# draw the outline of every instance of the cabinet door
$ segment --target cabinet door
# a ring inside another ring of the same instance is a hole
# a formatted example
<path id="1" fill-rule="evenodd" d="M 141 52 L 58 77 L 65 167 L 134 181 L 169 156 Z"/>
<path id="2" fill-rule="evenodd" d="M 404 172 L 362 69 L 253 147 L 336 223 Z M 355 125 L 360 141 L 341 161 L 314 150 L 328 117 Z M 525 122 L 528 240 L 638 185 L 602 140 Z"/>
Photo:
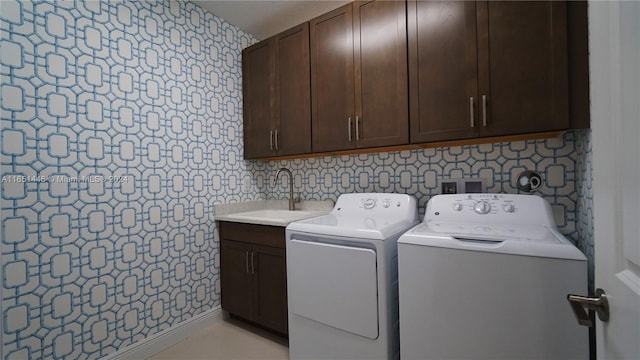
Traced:
<path id="1" fill-rule="evenodd" d="M 590 124 L 591 114 L 589 105 L 589 20 L 587 14 L 587 0 L 567 1 L 567 39 L 569 71 L 569 128 L 574 129 L 580 129 L 589 128 Z"/>
<path id="2" fill-rule="evenodd" d="M 255 305 L 255 321 L 276 331 L 287 334 L 288 326 L 288 321 L 286 267 L 285 249 L 253 245 L 253 259 L 255 286 L 258 301 Z"/>
<path id="3" fill-rule="evenodd" d="M 479 124 L 477 111 L 478 107 L 476 31 L 476 3 L 472 1 L 408 1 L 408 36 L 411 136 L 411 143 L 460 139 L 476 137 Z"/>
<path id="4" fill-rule="evenodd" d="M 567 33 L 567 22 L 566 1 L 489 1 L 478 3 L 478 45 L 479 87 L 481 99 L 481 113 L 486 113 L 486 126 L 482 126 L 480 132 L 481 136 L 503 135 L 567 129 L 569 125 L 568 110 Z M 482 96 L 486 96 L 486 111 L 482 100 Z"/>
<path id="5" fill-rule="evenodd" d="M 568 44 L 568 63 L 572 65 L 569 68 L 569 103 L 570 125 L 571 129 L 590 128 L 590 106 L 589 97 L 590 89 L 589 60 L 588 9 L 586 0 L 580 0 L 567 2 L 568 24 L 567 26 L 568 30 L 567 38 Z"/>
<path id="6" fill-rule="evenodd" d="M 240 242 L 225 240 L 221 240 L 220 270 L 221 274 L 221 301 L 223 309 L 233 314 L 249 320 L 254 320 L 254 281 L 251 271 L 250 257 L 252 249 L 251 245 Z"/>
<path id="7" fill-rule="evenodd" d="M 407 144 L 409 136 L 408 121 L 406 25 L 406 5 L 404 1 L 373 1 L 354 3 L 354 37 L 355 77 L 356 131 L 357 148 L 361 148 Z"/>
<path id="8" fill-rule="evenodd" d="M 354 110 L 353 36 L 352 17 L 352 5 L 349 4 L 310 21 L 312 105 L 313 151 L 318 152 L 350 149 L 354 147 L 353 123 L 355 119 Z"/>
<path id="9" fill-rule="evenodd" d="M 275 37 L 276 91 L 276 119 L 277 139 L 273 139 L 277 147 L 277 155 L 286 155 L 310 153 L 311 147 L 310 72 L 309 45 L 309 23 L 304 23 Z"/>
<path id="10" fill-rule="evenodd" d="M 243 72 L 244 148 L 244 156 L 249 159 L 253 158 L 274 156 L 271 136 L 273 128 L 272 124 L 274 103 L 272 94 L 273 72 L 272 41 L 263 41 L 244 50 L 242 54 Z"/>

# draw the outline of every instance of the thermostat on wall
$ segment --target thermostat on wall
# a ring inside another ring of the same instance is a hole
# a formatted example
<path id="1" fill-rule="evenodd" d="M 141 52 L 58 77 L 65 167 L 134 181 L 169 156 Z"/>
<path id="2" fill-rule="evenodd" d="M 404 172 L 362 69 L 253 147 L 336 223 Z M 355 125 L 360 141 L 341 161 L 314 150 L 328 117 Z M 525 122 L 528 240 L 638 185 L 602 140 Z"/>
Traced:
<path id="1" fill-rule="evenodd" d="M 486 179 L 482 178 L 461 178 L 459 179 L 442 179 L 440 182 L 440 188 L 441 194 L 473 193 L 486 193 Z"/>

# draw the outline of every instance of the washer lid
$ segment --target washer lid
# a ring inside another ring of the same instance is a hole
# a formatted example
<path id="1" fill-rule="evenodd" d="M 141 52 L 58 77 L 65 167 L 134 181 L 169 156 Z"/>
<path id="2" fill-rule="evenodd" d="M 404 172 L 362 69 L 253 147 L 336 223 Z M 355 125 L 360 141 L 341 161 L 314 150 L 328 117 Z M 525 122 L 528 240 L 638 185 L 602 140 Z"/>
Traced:
<path id="1" fill-rule="evenodd" d="M 510 224 L 487 224 L 430 220 L 425 223 L 425 228 L 417 231 L 428 233 L 437 233 L 450 235 L 455 238 L 491 241 L 501 241 L 505 240 L 520 241 L 530 241 L 542 243 L 561 244 L 567 239 L 559 238 L 547 227 L 542 225 Z"/>
<path id="2" fill-rule="evenodd" d="M 417 223 L 417 220 L 411 219 L 397 219 L 385 217 L 352 216 L 337 214 L 330 214 L 290 223 L 287 227 L 287 231 L 292 231 L 335 236 L 356 238 L 378 240 L 385 240 L 400 232 L 405 231 Z"/>
<path id="3" fill-rule="evenodd" d="M 587 257 L 561 234 L 554 229 L 541 225 L 503 224 L 490 224 L 437 221 L 430 220 L 422 223 L 402 235 L 398 241 L 399 244 L 405 244 L 475 251 L 499 253 L 528 256 L 568 259 L 585 261 Z"/>

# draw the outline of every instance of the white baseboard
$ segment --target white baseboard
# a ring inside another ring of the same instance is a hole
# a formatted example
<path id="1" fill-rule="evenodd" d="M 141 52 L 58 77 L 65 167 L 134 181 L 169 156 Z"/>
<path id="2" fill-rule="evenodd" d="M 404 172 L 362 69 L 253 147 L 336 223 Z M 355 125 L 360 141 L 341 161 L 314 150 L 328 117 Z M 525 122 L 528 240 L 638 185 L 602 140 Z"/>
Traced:
<path id="1" fill-rule="evenodd" d="M 149 337 L 128 346 L 104 357 L 100 360 L 118 360 L 145 359 L 185 339 L 194 333 L 203 329 L 215 323 L 223 320 L 223 310 L 219 307 L 204 312 L 195 316 L 190 319 L 166 329 Z"/>

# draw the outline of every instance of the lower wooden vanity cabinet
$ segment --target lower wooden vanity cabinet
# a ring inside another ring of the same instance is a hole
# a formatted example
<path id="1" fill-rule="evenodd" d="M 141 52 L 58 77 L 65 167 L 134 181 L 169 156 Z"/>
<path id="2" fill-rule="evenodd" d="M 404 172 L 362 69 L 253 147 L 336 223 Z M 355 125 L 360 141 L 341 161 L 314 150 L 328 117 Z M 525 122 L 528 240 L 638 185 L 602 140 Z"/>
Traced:
<path id="1" fill-rule="evenodd" d="M 229 222 L 219 222 L 219 228 L 221 249 L 220 260 L 222 308 L 233 315 L 265 327 L 284 335 L 288 334 L 287 310 L 286 263 L 285 240 L 285 227 L 279 227 Z"/>

